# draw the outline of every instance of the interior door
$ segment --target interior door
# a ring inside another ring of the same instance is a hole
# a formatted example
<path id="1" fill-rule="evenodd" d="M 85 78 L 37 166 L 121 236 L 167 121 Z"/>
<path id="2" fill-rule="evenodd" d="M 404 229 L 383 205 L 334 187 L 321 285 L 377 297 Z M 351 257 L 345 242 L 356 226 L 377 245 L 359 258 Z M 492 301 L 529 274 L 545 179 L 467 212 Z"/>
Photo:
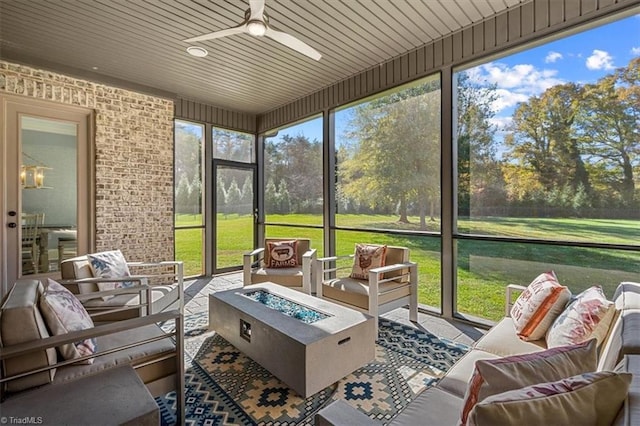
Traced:
<path id="1" fill-rule="evenodd" d="M 214 273 L 241 269 L 243 253 L 253 250 L 256 231 L 256 199 L 255 195 L 256 179 L 255 165 L 241 164 L 220 160 L 214 160 L 213 164 L 214 188 L 216 189 L 214 201 L 215 220 L 214 235 Z"/>
<path id="2" fill-rule="evenodd" d="M 92 110 L 14 96 L 2 96 L 2 120 L 3 124 L 2 145 L 4 173 L 2 207 L 5 213 L 5 225 L 2 229 L 4 245 L 2 256 L 4 265 L 2 294 L 5 294 L 16 279 L 31 276 L 39 278 L 58 275 L 60 260 L 86 252 L 92 243 L 90 199 L 93 186 L 89 163 Z"/>

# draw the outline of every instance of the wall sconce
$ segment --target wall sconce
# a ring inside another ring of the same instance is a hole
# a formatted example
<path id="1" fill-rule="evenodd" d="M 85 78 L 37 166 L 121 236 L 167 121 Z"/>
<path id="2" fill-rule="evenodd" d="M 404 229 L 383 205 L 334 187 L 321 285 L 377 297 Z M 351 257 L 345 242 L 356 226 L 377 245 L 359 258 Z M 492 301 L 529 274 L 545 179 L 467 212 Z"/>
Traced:
<path id="1" fill-rule="evenodd" d="M 45 179 L 44 171 L 52 168 L 41 166 L 31 166 L 21 165 L 20 179 L 21 185 L 23 189 L 48 189 L 49 187 L 44 187 L 44 177 Z"/>

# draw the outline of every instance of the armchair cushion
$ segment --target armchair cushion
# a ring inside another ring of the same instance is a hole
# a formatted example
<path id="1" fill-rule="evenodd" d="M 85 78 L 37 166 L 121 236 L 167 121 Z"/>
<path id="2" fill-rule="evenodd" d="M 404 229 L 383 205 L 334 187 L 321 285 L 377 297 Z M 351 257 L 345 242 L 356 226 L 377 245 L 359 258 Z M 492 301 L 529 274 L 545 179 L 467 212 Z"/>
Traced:
<path id="1" fill-rule="evenodd" d="M 0 310 L 0 345 L 4 347 L 49 337 L 49 333 L 38 307 L 38 299 L 43 287 L 39 281 L 30 279 L 23 279 L 17 281 L 5 299 Z M 2 360 L 2 370 L 5 376 L 9 376 L 44 367 L 55 365 L 57 361 L 57 356 L 55 348 L 48 348 L 18 357 Z M 4 390 L 14 392 L 53 382 L 56 370 L 52 369 L 7 382 L 4 386 Z"/>
<path id="2" fill-rule="evenodd" d="M 106 251 L 87 255 L 92 272 L 94 277 L 111 278 L 118 278 L 127 277 L 131 275 L 125 259 L 120 250 L 114 250 L 112 251 Z M 97 284 L 100 291 L 111 290 L 117 288 L 124 288 L 131 287 L 135 284 L 130 281 L 125 281 L 121 282 L 100 282 Z"/>
<path id="3" fill-rule="evenodd" d="M 385 266 L 385 262 L 387 247 L 386 245 L 371 245 L 358 243 L 355 247 L 354 261 L 350 278 L 364 280 L 368 280 L 368 274 L 369 270 L 383 266 Z"/>
<path id="4" fill-rule="evenodd" d="M 355 306 L 365 310 L 369 309 L 369 288 L 368 281 L 364 280 L 358 280 L 351 278 L 339 278 L 326 281 L 323 284 L 323 296 L 330 299 L 339 300 L 347 304 Z M 395 281 L 390 281 L 379 284 L 379 293 L 378 300 L 379 304 L 384 304 L 395 300 L 402 297 L 409 296 L 411 292 L 410 286 L 406 283 Z"/>
<path id="5" fill-rule="evenodd" d="M 79 300 L 67 289 L 52 279 L 48 279 L 48 284 L 44 292 L 40 297 L 40 310 L 46 321 L 49 329 L 55 335 L 65 334 L 71 331 L 85 330 L 93 327 L 94 324 L 91 318 Z M 63 358 L 69 360 L 96 353 L 96 342 L 94 338 L 90 338 L 78 342 L 65 344 L 58 348 Z M 86 363 L 90 364 L 94 361 L 91 358 L 81 363 Z"/>
<path id="6" fill-rule="evenodd" d="M 292 287 L 297 287 L 301 286 L 303 275 L 301 268 L 279 268 L 275 269 L 269 268 L 258 268 L 252 272 L 252 284 L 255 284 L 263 282 L 275 282 L 281 285 Z"/>
<path id="7" fill-rule="evenodd" d="M 288 240 L 286 241 L 268 241 L 264 257 L 264 263 L 267 268 L 288 268 L 300 266 L 298 259 L 298 240 Z"/>

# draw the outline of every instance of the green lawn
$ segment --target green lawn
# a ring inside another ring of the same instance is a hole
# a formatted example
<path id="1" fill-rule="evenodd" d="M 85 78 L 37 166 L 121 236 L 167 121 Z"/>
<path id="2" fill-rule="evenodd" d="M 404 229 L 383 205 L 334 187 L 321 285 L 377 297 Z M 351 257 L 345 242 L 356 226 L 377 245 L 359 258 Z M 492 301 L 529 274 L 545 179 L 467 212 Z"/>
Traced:
<path id="1" fill-rule="evenodd" d="M 526 285 L 541 272 L 553 269 L 562 283 L 568 286 L 576 293 L 592 285 L 602 285 L 609 298 L 619 282 L 625 280 L 640 281 L 640 251 L 608 250 L 535 244 L 505 243 L 468 240 L 457 240 L 457 246 L 457 308 L 460 312 L 493 320 L 499 319 L 504 314 L 504 287 L 509 283 Z M 576 240 L 627 244 L 636 244 L 640 239 L 640 228 L 637 221 L 626 220 L 568 219 L 488 218 L 482 221 L 466 221 L 461 224 L 461 231 L 515 237 Z M 440 241 L 439 236 L 404 236 L 369 232 L 337 231 L 336 237 L 338 254 L 350 254 L 356 242 L 369 242 L 406 246 L 411 249 L 411 259 L 419 264 L 419 303 L 439 307 L 441 302 Z M 218 267 L 240 265 L 242 253 L 252 248 L 252 220 L 250 216 L 227 215 L 218 217 Z M 176 257 L 184 261 L 187 273 L 200 273 L 201 230 L 182 230 L 177 232 Z M 338 215 L 336 222 L 341 226 L 393 229 L 417 229 L 418 218 L 410 218 L 411 224 L 397 224 L 397 216 L 367 215 Z M 267 235 L 275 237 L 308 237 L 322 257 L 322 229 L 294 228 L 279 226 L 267 226 Z M 318 215 L 269 215 L 268 221 L 304 225 L 319 224 Z M 177 225 L 200 225 L 200 216 L 178 215 Z M 429 222 L 430 230 L 439 231 L 439 222 Z"/>

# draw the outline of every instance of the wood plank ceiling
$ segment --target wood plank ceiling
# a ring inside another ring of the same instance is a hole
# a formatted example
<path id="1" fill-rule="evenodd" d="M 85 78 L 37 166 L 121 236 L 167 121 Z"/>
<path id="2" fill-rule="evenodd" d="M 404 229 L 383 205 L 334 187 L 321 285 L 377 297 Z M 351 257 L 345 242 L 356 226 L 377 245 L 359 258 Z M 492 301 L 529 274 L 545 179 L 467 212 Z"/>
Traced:
<path id="1" fill-rule="evenodd" d="M 312 46 L 324 56 L 317 62 L 266 38 L 256 38 L 243 34 L 197 43 L 210 52 L 204 59 L 187 55 L 184 39 L 237 25 L 242 20 L 249 0 L 0 0 L 0 58 L 82 76 L 96 81 L 113 82 L 128 82 L 168 96 L 185 98 L 231 110 L 257 114 L 266 112 L 439 38 L 531 0 L 266 0 L 266 8 L 272 28 L 290 33 Z"/>

